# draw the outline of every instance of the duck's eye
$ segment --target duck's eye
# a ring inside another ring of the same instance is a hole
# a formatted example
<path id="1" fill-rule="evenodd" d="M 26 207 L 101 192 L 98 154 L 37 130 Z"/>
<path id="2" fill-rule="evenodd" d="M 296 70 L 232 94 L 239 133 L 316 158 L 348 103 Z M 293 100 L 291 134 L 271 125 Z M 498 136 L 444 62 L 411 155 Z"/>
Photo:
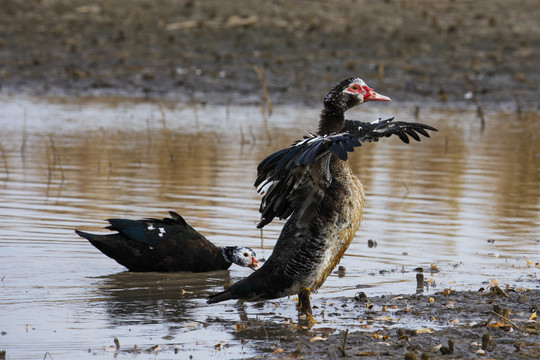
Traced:
<path id="1" fill-rule="evenodd" d="M 249 255 L 246 251 L 243 255 L 245 256 L 243 257 L 249 257 Z"/>
<path id="2" fill-rule="evenodd" d="M 353 85 L 351 88 L 352 90 L 357 91 L 359 90 L 359 86 L 357 85 Z"/>

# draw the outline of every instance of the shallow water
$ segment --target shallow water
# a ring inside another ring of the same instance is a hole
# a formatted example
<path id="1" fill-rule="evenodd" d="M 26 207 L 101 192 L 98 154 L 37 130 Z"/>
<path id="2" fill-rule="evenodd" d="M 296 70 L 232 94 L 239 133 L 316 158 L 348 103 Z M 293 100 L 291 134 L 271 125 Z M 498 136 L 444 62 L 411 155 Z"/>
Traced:
<path id="1" fill-rule="evenodd" d="M 271 223 L 262 234 L 256 229 L 260 197 L 253 187 L 257 165 L 266 155 L 287 145 L 316 128 L 317 109 L 277 107 L 265 123 L 259 107 L 182 105 L 117 99 L 49 99 L 2 96 L 0 100 L 0 280 L 0 350 L 7 350 L 7 359 L 41 359 L 48 351 L 54 359 L 134 357 L 133 346 L 142 351 L 159 344 L 159 352 L 138 354 L 137 358 L 242 358 L 272 351 L 282 337 L 298 330 L 294 300 L 287 298 L 237 309 L 231 302 L 207 306 L 204 297 L 249 274 L 250 270 L 232 266 L 229 271 L 200 274 L 130 273 L 74 234 L 73 229 L 100 232 L 108 217 L 164 217 L 169 209 L 179 212 L 189 223 L 218 245 L 246 245 L 254 248 L 260 258 L 267 258 L 284 222 Z M 351 165 L 364 184 L 367 201 L 362 227 L 341 263 L 346 272 L 332 274 L 313 298 L 318 329 L 327 333 L 359 324 L 356 318 L 341 315 L 334 302 L 337 297 L 352 297 L 360 290 L 372 295 L 416 292 L 415 267 L 439 269 L 425 274 L 431 284 L 426 293 L 447 289 L 476 290 L 495 278 L 502 284 L 526 288 L 539 288 L 538 267 L 540 260 L 540 120 L 537 114 L 487 113 L 487 129 L 482 134 L 475 112 L 427 108 L 420 110 L 421 121 L 440 129 L 431 139 L 407 145 L 394 138 L 363 146 L 351 156 Z M 414 121 L 414 104 L 367 104 L 348 113 L 350 118 L 366 120 L 395 115 L 399 120 Z M 114 337 L 120 340 L 121 352 L 115 351 Z M 377 242 L 377 247 L 368 247 L 369 238 Z"/>

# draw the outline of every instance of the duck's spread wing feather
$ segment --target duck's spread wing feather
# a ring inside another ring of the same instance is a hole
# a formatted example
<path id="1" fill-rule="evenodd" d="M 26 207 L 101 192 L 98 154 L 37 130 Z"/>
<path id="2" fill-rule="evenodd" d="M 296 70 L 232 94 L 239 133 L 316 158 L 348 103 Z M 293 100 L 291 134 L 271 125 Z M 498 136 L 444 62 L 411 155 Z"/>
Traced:
<path id="1" fill-rule="evenodd" d="M 380 119 L 376 121 L 367 123 L 355 120 L 345 120 L 345 124 L 342 131 L 351 134 L 356 134 L 357 138 L 360 142 L 375 141 L 382 137 L 389 137 L 396 134 L 404 143 L 409 143 L 409 136 L 415 140 L 420 141 L 420 135 L 430 138 L 430 136 L 427 130 L 434 131 L 438 131 L 433 127 L 419 123 L 399 121 L 392 121 L 395 119 L 393 118 L 382 120 Z"/>
<path id="2" fill-rule="evenodd" d="M 405 143 L 409 143 L 409 136 L 420 142 L 420 135 L 429 137 L 427 130 L 438 131 L 434 128 L 425 124 L 399 121 L 395 122 L 391 118 L 368 123 L 354 120 L 346 120 L 342 132 L 328 135 L 318 135 L 310 134 L 290 147 L 276 152 L 270 155 L 258 165 L 258 176 L 255 185 L 260 193 L 264 193 L 260 208 L 261 220 L 257 227 L 262 228 L 275 218 L 286 219 L 296 210 L 302 211 L 305 216 L 315 216 L 316 212 L 309 211 L 320 202 L 326 189 L 332 181 L 329 166 L 333 155 L 344 161 L 348 159 L 348 153 L 353 151 L 364 142 L 376 141 L 380 138 L 396 135 Z"/>
<path id="3" fill-rule="evenodd" d="M 332 154 L 345 161 L 347 157 L 347 152 L 352 150 L 360 144 L 355 135 L 344 133 L 324 136 L 319 136 L 311 134 L 287 148 L 272 154 L 262 161 L 258 167 L 258 175 L 255 185 L 260 193 L 264 193 L 260 208 L 261 218 L 258 228 L 262 228 L 275 218 L 286 219 L 295 211 L 302 211 L 299 223 L 308 222 L 310 216 L 315 216 L 316 212 L 312 211 L 320 202 L 332 179 L 329 168 Z"/>

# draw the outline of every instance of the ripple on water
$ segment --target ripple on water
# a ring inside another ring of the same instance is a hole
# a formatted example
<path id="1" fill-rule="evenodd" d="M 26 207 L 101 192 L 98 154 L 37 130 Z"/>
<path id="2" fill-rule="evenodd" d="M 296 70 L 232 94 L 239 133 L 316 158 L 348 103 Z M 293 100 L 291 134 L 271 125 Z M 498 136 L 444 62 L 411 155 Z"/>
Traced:
<path id="1" fill-rule="evenodd" d="M 284 222 L 277 221 L 266 227 L 262 235 L 256 228 L 260 197 L 253 187 L 258 162 L 273 151 L 287 145 L 315 127 L 317 112 L 311 109 L 276 107 L 268 123 L 272 137 L 269 142 L 258 107 L 166 106 L 151 102 L 74 99 L 71 104 L 43 99 L 7 97 L 1 98 L 3 135 L 0 162 L 0 314 L 1 347 L 11 359 L 42 358 L 47 350 L 55 359 L 84 357 L 90 351 L 94 358 L 133 357 L 127 349 L 147 349 L 154 345 L 171 354 L 175 350 L 198 357 L 242 358 L 269 351 L 261 340 L 275 340 L 299 330 L 290 324 L 297 322 L 294 300 L 286 298 L 236 309 L 229 303 L 207 306 L 204 297 L 249 274 L 251 270 L 238 268 L 207 274 L 184 274 L 130 273 L 74 234 L 73 228 L 99 232 L 109 217 L 164 217 L 169 209 L 179 212 L 189 223 L 219 245 L 246 245 L 254 248 L 260 257 L 267 258 Z M 422 112 L 423 121 L 440 129 L 431 139 L 409 145 L 390 139 L 356 149 L 350 164 L 366 186 L 367 203 L 362 226 L 341 264 L 346 271 L 333 274 L 313 298 L 320 327 L 330 332 L 360 324 L 353 312 L 341 312 L 337 297 L 352 298 L 359 290 L 371 295 L 415 292 L 415 268 L 423 266 L 436 291 L 445 288 L 476 289 L 497 276 L 500 282 L 525 287 L 539 286 L 534 264 L 539 261 L 540 199 L 538 195 L 538 120 L 535 113 L 520 120 L 520 126 L 512 126 L 513 121 L 494 112 L 484 133 L 480 135 L 474 113 L 431 109 Z M 414 122 L 412 109 L 370 106 L 354 116 L 368 119 L 394 113 L 402 120 Z M 123 352 L 115 355 L 113 339 L 118 337 Z M 432 263 L 440 271 L 429 272 Z M 378 246 L 368 247 L 368 238 Z M 164 129 L 161 109 L 168 128 Z M 498 132 L 507 129 L 503 138 Z"/>

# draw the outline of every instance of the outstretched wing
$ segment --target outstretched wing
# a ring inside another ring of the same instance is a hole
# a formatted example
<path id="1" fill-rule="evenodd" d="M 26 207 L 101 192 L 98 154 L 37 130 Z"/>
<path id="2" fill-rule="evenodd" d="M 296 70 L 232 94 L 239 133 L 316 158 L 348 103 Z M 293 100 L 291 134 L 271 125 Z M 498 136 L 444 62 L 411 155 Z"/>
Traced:
<path id="1" fill-rule="evenodd" d="M 286 219 L 295 211 L 299 212 L 298 226 L 308 223 L 313 216 L 317 216 L 316 210 L 332 180 L 330 169 L 330 163 L 334 154 L 341 160 L 346 160 L 348 152 L 354 151 L 354 148 L 361 145 L 355 133 L 338 133 L 324 136 L 310 134 L 290 147 L 279 151 L 269 156 L 258 165 L 258 175 L 255 185 L 260 193 L 264 193 L 260 208 L 261 220 L 257 226 L 259 228 L 263 227 L 275 218 Z"/>
<path id="2" fill-rule="evenodd" d="M 430 138 L 430 134 L 425 130 L 436 131 L 438 130 L 426 124 L 400 121 L 393 121 L 394 117 L 384 120 L 380 119 L 373 122 L 368 123 L 355 120 L 345 120 L 345 124 L 342 131 L 351 134 L 355 134 L 360 142 L 375 141 L 382 137 L 389 137 L 396 134 L 404 143 L 409 143 L 409 136 L 415 140 L 420 141 L 420 135 Z"/>
<path id="3" fill-rule="evenodd" d="M 405 143 L 409 142 L 409 136 L 420 142 L 420 135 L 430 137 L 426 130 L 438 131 L 433 127 L 419 123 L 393 122 L 393 118 L 368 123 L 347 119 L 342 132 L 328 135 L 318 135 L 310 134 L 288 148 L 283 149 L 270 155 L 258 165 L 258 176 L 254 185 L 260 193 L 264 193 L 260 206 L 261 220 L 256 227 L 261 228 L 276 218 L 287 219 L 295 210 L 302 211 L 302 219 L 316 215 L 314 210 L 322 199 L 325 191 L 332 181 L 329 166 L 333 155 L 344 161 L 348 159 L 348 152 L 353 152 L 355 147 L 361 146 L 362 142 L 375 141 L 382 137 L 396 135 Z"/>
<path id="4" fill-rule="evenodd" d="M 257 227 L 262 228 L 275 218 L 286 219 L 296 210 L 303 212 L 298 224 L 308 222 L 310 217 L 315 215 L 314 209 L 320 202 L 331 181 L 329 166 L 331 154 L 328 150 L 333 143 L 324 137 L 311 134 L 290 147 L 279 151 L 269 156 L 258 165 L 258 176 L 255 183 L 259 193 L 264 193 L 260 206 L 261 220 Z M 343 145 L 352 149 L 353 145 Z M 346 143 L 347 139 L 343 138 L 342 142 Z M 357 143 L 356 139 L 351 139 L 355 144 Z"/>

